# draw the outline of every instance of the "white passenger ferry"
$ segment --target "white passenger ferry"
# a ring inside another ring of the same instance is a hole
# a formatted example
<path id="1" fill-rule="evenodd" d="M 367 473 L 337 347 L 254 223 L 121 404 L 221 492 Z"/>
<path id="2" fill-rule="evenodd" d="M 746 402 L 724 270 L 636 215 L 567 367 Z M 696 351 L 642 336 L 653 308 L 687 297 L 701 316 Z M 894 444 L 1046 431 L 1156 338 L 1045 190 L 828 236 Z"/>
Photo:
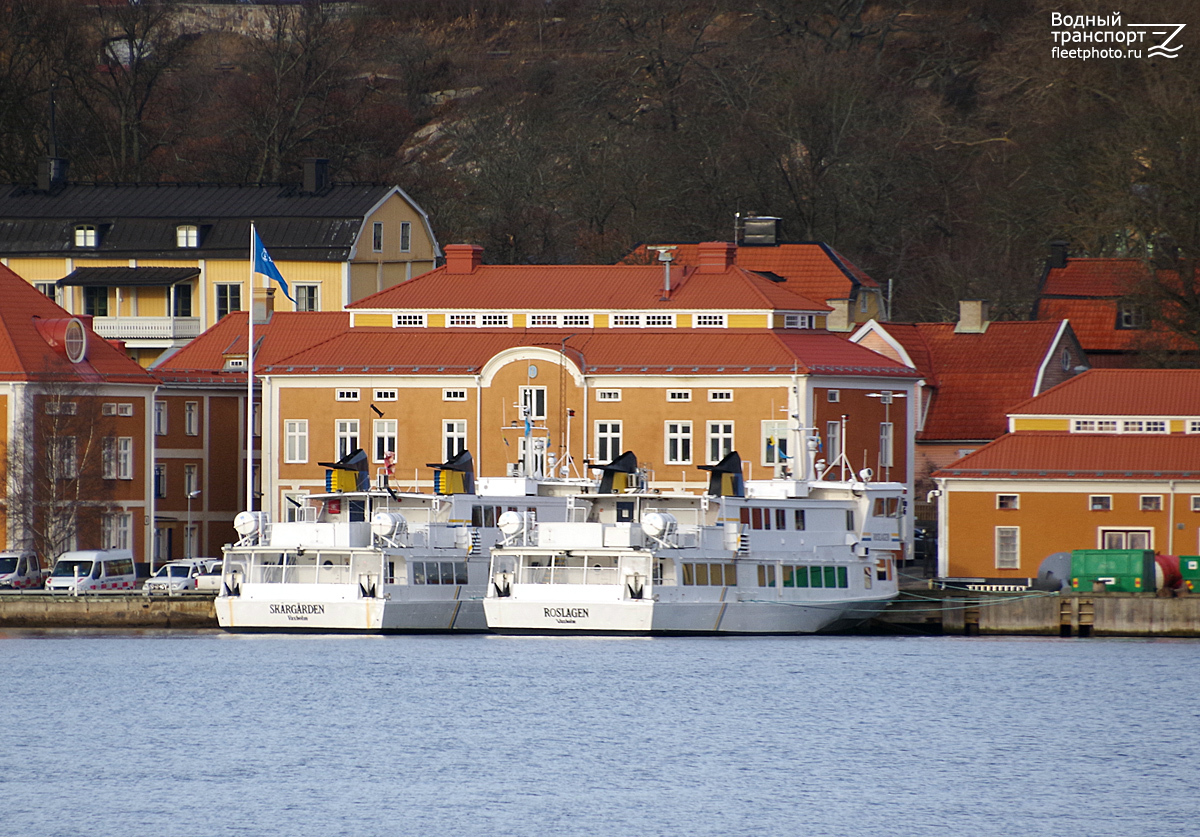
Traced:
<path id="1" fill-rule="evenodd" d="M 835 462 L 849 478 L 827 479 L 833 468 L 818 471 L 825 463 L 814 461 L 816 440 L 806 440 L 806 472 L 818 478 L 742 482 L 741 462 L 735 451 L 713 467 L 707 495 L 649 493 L 640 486 L 635 457 L 629 452 L 608 466 L 598 494 L 572 496 L 565 521 L 536 520 L 518 511 L 505 513 L 498 521 L 505 542 L 492 551 L 491 581 L 483 604 L 489 629 L 500 633 L 587 634 L 805 634 L 851 628 L 881 611 L 898 593 L 896 563 L 903 555 L 904 485 L 872 481 L 867 470 L 856 476 Z"/>
<path id="2" fill-rule="evenodd" d="M 508 513 L 548 523 L 565 521 L 566 493 L 582 489 L 581 481 L 542 479 L 539 475 L 481 479 L 476 491 L 470 454 L 466 452 L 439 467 L 434 476 L 438 494 L 399 493 L 391 490 L 382 476 L 373 488 L 366 474 L 366 455 L 359 450 L 339 463 L 330 463 L 329 492 L 311 495 L 283 521 L 271 522 L 263 512 L 241 512 L 234 521 L 241 539 L 225 548 L 222 582 L 215 604 L 219 625 L 230 630 L 402 632 L 486 631 L 481 601 L 488 582 L 489 547 L 498 540 L 497 518 Z"/>

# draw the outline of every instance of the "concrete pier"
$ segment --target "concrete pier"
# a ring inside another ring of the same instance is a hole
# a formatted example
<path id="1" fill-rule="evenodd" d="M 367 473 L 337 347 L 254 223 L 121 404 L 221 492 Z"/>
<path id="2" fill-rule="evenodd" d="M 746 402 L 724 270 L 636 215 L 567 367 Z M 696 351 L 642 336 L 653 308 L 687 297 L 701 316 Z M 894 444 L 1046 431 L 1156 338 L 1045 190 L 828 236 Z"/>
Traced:
<path id="1" fill-rule="evenodd" d="M 190 593 L 186 595 L 163 595 L 147 596 L 141 593 L 101 593 L 76 596 L 38 592 L 17 592 L 0 595 L 0 628 L 218 628 L 212 593 Z"/>

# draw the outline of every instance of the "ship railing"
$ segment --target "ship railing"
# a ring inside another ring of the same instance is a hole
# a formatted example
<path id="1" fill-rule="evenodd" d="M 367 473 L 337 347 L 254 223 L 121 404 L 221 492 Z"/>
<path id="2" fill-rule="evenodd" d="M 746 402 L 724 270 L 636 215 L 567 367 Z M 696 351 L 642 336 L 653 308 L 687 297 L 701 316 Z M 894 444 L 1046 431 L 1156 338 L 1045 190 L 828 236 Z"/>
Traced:
<path id="1" fill-rule="evenodd" d="M 303 556 L 276 553 L 253 555 L 242 577 L 246 583 L 273 584 L 329 584 L 333 585 L 352 584 L 362 575 L 380 576 L 382 572 L 382 558 L 376 554 L 352 555 L 343 551 L 323 553 L 314 551 Z"/>

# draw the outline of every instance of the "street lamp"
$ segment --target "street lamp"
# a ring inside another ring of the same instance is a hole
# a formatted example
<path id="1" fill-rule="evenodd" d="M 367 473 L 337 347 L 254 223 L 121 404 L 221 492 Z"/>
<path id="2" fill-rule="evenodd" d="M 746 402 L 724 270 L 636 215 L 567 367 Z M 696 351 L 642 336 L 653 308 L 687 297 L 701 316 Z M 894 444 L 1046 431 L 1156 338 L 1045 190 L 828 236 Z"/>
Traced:
<path id="1" fill-rule="evenodd" d="M 198 498 L 201 493 L 201 489 L 196 489 L 188 493 L 187 498 L 188 502 L 187 511 L 188 516 L 187 521 L 187 528 L 185 532 L 185 558 L 189 559 L 193 557 L 191 553 L 193 545 L 192 540 L 192 500 Z"/>

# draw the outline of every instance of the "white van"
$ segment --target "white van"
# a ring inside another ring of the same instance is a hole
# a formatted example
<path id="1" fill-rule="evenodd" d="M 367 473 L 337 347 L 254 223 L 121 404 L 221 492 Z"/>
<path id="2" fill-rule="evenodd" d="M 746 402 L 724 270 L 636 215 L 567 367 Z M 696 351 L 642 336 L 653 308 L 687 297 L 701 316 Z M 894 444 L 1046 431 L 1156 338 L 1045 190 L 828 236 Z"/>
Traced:
<path id="1" fill-rule="evenodd" d="M 41 587 L 47 575 L 34 551 L 13 551 L 11 552 L 0 552 L 0 589 L 35 589 Z"/>
<path id="2" fill-rule="evenodd" d="M 72 592 L 126 590 L 136 587 L 138 580 L 131 550 L 79 550 L 63 553 L 58 559 L 45 587 L 48 592 Z"/>

